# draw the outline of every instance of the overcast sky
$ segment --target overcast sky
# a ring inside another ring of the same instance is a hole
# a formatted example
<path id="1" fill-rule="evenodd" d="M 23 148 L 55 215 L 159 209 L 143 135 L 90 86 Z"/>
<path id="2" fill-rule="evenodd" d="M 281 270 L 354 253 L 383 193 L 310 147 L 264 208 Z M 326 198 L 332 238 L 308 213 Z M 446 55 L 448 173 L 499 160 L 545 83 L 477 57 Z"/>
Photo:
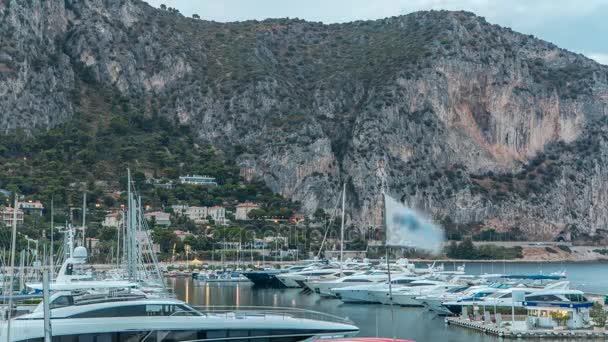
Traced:
<path id="1" fill-rule="evenodd" d="M 151 5 L 158 7 L 162 4 L 179 9 L 182 14 L 189 16 L 196 13 L 203 19 L 223 22 L 286 17 L 331 23 L 381 18 L 405 14 L 416 11 L 434 9 L 461 10 L 471 11 L 486 18 L 489 22 L 512 28 L 516 31 L 537 36 L 569 50 L 582 53 L 608 66 L 608 0 L 290 0 L 147 0 Z"/>

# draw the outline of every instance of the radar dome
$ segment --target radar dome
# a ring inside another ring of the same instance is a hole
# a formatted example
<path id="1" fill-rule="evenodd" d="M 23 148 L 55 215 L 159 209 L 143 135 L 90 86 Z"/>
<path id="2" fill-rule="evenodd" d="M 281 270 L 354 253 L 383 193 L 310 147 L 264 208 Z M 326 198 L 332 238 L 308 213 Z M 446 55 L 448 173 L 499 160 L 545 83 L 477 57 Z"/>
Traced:
<path id="1" fill-rule="evenodd" d="M 79 258 L 86 259 L 87 257 L 87 252 L 86 248 L 82 246 L 79 246 L 74 249 L 73 257 L 75 258 Z"/>

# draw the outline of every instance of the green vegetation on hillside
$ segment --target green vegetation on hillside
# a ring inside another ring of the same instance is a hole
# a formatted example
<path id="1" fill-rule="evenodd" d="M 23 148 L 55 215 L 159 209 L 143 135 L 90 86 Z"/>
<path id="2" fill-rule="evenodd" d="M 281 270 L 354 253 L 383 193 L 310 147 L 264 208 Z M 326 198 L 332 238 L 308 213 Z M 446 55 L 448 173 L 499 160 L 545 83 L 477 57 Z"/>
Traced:
<path id="1" fill-rule="evenodd" d="M 459 243 L 453 242 L 445 248 L 447 257 L 455 259 L 478 260 L 501 260 L 518 259 L 523 257 L 522 251 L 522 247 L 511 247 L 511 248 L 493 245 L 489 245 L 475 246 L 472 241 L 472 240 L 468 238 Z"/>
<path id="2" fill-rule="evenodd" d="M 115 208 L 125 203 L 126 174 L 127 167 L 131 168 L 134 181 L 143 199 L 144 204 L 154 208 L 161 208 L 180 203 L 202 206 L 220 205 L 233 210 L 237 203 L 251 201 L 259 204 L 262 212 L 269 216 L 289 217 L 298 205 L 271 192 L 261 180 L 245 181 L 239 174 L 239 168 L 230 155 L 207 144 L 200 144 L 190 128 L 159 115 L 153 109 L 151 115 L 143 115 L 143 109 L 134 106 L 127 100 L 110 91 L 82 83 L 82 89 L 77 100 L 81 109 L 71 121 L 30 137 L 20 131 L 0 136 L 0 165 L 4 165 L 0 177 L 0 188 L 16 192 L 28 199 L 41 200 L 48 208 L 53 198 L 56 210 L 55 223 L 62 225 L 67 218 L 68 207 L 81 207 L 83 191 L 87 191 L 88 220 L 91 224 L 88 236 L 101 238 L 102 242 L 110 240 L 116 236 L 115 229 L 101 228 L 100 223 L 108 208 Z M 199 186 L 175 184 L 174 189 L 165 189 L 145 181 L 153 177 L 162 183 L 169 181 L 176 183 L 178 176 L 188 174 L 201 174 L 217 178 L 218 186 Z M 43 217 L 26 216 L 26 221 L 19 231 L 35 239 L 40 238 L 43 230 L 49 228 L 50 216 L 48 209 Z M 174 228 L 190 230 L 195 228 L 192 222 L 183 219 L 176 222 Z M 4 205 L 11 203 L 9 198 L 0 198 Z M 74 220 L 79 218 L 80 208 L 74 211 Z"/>

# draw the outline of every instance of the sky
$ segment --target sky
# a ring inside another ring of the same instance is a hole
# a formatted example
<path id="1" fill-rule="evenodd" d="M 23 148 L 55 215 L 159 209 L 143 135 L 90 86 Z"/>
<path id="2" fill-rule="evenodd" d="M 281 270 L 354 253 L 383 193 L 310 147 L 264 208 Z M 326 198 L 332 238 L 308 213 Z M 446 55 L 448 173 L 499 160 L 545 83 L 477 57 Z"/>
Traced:
<path id="1" fill-rule="evenodd" d="M 433 9 L 460 10 L 470 11 L 486 18 L 488 22 L 511 28 L 521 33 L 530 34 L 553 43 L 560 47 L 583 54 L 601 63 L 608 65 L 608 0 L 147 0 L 151 5 L 158 7 L 162 4 L 176 8 L 187 17 L 195 13 L 200 15 L 201 19 L 225 22 L 272 18 L 296 18 L 327 23 L 338 23 L 359 20 L 370 20 L 406 14 L 416 11 Z"/>

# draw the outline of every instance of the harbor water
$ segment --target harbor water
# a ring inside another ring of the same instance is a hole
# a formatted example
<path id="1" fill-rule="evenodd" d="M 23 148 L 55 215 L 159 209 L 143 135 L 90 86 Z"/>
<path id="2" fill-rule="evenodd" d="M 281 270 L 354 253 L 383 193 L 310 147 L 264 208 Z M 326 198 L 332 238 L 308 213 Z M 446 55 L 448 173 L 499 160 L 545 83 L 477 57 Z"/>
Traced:
<path id="1" fill-rule="evenodd" d="M 350 318 L 361 330 L 359 336 L 372 336 L 390 337 L 394 335 L 398 338 L 415 340 L 419 342 L 428 341 L 498 341 L 502 339 L 462 328 L 446 326 L 443 319 L 423 308 L 415 308 L 394 306 L 392 311 L 389 305 L 371 304 L 345 304 L 337 299 L 320 298 L 317 294 L 304 294 L 300 289 L 280 289 L 256 288 L 248 284 L 238 284 L 207 283 L 187 278 L 173 278 L 167 280 L 177 296 L 192 305 L 209 306 L 259 306 L 292 307 L 314 310 Z M 608 293 L 608 264 L 598 263 L 554 264 L 517 263 L 472 263 L 465 266 L 468 274 L 498 273 L 521 274 L 546 274 L 565 270 L 571 283 L 571 287 L 594 293 Z M 455 265 L 445 264 L 445 270 L 452 270 Z M 543 339 L 544 342 L 552 339 Z"/>

